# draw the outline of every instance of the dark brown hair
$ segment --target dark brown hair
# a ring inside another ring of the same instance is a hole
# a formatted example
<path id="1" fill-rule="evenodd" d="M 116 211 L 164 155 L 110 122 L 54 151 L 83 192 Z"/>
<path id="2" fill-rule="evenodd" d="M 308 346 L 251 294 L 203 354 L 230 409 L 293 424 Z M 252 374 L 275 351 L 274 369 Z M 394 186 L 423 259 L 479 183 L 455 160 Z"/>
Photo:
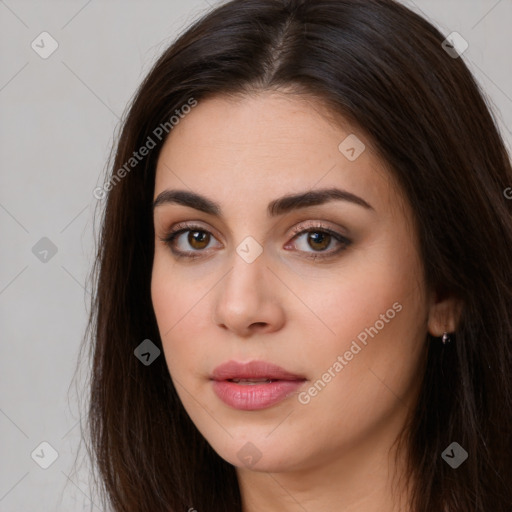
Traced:
<path id="1" fill-rule="evenodd" d="M 441 46 L 445 36 L 424 19 L 392 0 L 235 0 L 215 8 L 182 34 L 161 56 L 139 88 L 124 119 L 112 166 L 96 260 L 92 273 L 94 294 L 86 338 L 90 338 L 91 363 L 90 402 L 87 418 L 93 466 L 99 470 L 103 498 L 118 512 L 184 511 L 192 507 L 201 512 L 241 512 L 241 499 L 234 467 L 219 457 L 204 439 L 185 412 L 173 385 L 163 356 L 146 367 L 134 355 L 134 349 L 146 338 L 162 349 L 150 295 L 154 240 L 152 208 L 156 162 L 163 142 L 153 134 L 185 105 L 217 95 L 248 94 L 263 90 L 288 90 L 317 100 L 364 132 L 391 170 L 415 213 L 427 285 L 441 294 L 453 294 L 463 302 L 462 316 L 452 343 L 445 346 L 427 334 L 428 355 L 418 403 L 403 434 L 414 493 L 411 509 L 417 512 L 510 512 L 512 508 L 512 203 L 503 193 L 512 183 L 511 162 L 485 99 L 461 58 L 452 58 Z M 455 440 L 470 454 L 458 469 L 452 469 L 441 457 L 441 452 Z M 118 172 L 151 137 L 158 144 L 120 180 Z"/>

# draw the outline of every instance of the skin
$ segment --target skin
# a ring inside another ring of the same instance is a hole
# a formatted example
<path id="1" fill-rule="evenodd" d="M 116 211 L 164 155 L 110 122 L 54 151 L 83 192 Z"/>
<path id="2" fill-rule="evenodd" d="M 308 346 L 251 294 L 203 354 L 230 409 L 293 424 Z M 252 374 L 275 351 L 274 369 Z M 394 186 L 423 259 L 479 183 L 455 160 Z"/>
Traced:
<path id="1" fill-rule="evenodd" d="M 412 210 L 366 136 L 343 120 L 334 123 L 318 101 L 282 92 L 262 92 L 238 98 L 217 97 L 202 101 L 172 130 L 160 153 L 156 172 L 154 198 L 168 188 L 200 193 L 222 206 L 222 218 L 180 204 L 166 203 L 154 208 L 155 252 L 151 287 L 152 299 L 168 368 L 182 403 L 200 432 L 223 459 L 236 466 L 245 512 L 319 510 L 345 512 L 381 512 L 407 510 L 407 489 L 391 485 L 403 470 L 403 454 L 395 460 L 392 446 L 416 400 L 424 360 L 427 329 L 436 336 L 455 329 L 455 304 L 451 298 L 438 299 L 425 285 Z M 355 356 L 306 404 L 300 402 L 297 393 L 262 411 L 240 411 L 225 405 L 213 391 L 210 376 L 214 368 L 225 361 L 267 360 L 307 379 L 298 391 L 305 392 L 351 347 L 352 342 L 398 303 L 401 308 Z M 332 187 L 343 189 L 364 199 L 373 209 L 338 200 L 294 210 L 278 217 L 267 216 L 267 203 L 284 195 Z M 198 253 L 198 259 L 177 258 L 163 239 L 178 222 L 198 225 L 211 237 L 198 242 L 183 232 L 175 242 L 175 249 Z M 355 161 L 349 161 L 337 146 L 353 132 L 367 147 Z M 346 247 L 329 237 L 323 244 L 308 238 L 307 229 L 319 233 L 318 222 L 352 241 Z M 263 252 L 249 264 L 235 250 L 248 235 L 259 243 Z M 236 454 L 250 441 L 257 462 L 251 465 L 242 461 Z M 307 258 L 316 254 L 332 254 L 324 259 Z M 299 225 L 302 235 L 290 231 Z"/>

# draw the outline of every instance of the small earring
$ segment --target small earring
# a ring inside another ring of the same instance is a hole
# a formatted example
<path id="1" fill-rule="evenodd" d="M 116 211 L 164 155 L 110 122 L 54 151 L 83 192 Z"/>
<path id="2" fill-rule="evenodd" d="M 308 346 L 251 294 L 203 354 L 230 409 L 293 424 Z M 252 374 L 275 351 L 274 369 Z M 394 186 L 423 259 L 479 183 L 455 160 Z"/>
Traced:
<path id="1" fill-rule="evenodd" d="M 442 336 L 442 343 L 445 345 L 450 342 L 451 342 L 451 340 L 450 336 L 448 332 L 444 332 Z"/>

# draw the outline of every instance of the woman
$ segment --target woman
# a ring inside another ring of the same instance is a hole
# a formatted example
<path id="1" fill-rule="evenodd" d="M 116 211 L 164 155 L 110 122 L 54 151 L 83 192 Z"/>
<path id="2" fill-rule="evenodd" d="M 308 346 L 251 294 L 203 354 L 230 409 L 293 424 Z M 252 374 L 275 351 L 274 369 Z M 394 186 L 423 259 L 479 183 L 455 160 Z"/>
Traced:
<path id="1" fill-rule="evenodd" d="M 420 17 L 392 0 L 234 0 L 206 14 L 165 51 L 139 88 L 123 125 L 110 178 L 97 196 L 107 195 L 98 255 L 96 292 L 90 322 L 94 350 L 89 419 L 92 448 L 108 500 L 115 511 L 396 511 L 503 512 L 511 510 L 512 343 L 512 203 L 503 192 L 512 184 L 510 160 L 492 117 L 455 44 Z"/>

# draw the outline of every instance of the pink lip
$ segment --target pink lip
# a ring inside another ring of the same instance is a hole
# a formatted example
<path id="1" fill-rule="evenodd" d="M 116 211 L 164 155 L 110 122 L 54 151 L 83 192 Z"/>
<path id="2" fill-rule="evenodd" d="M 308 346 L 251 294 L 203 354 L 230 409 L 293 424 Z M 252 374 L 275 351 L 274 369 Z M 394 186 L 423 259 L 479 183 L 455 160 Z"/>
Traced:
<path id="1" fill-rule="evenodd" d="M 236 409 L 243 410 L 257 410 L 269 407 L 283 400 L 298 389 L 306 379 L 302 376 L 293 374 L 274 364 L 260 361 L 251 361 L 247 363 L 239 363 L 235 361 L 229 361 L 215 368 L 211 376 L 214 391 L 223 402 Z M 244 384 L 232 382 L 231 379 L 267 379 L 272 382 L 257 384 Z"/>

